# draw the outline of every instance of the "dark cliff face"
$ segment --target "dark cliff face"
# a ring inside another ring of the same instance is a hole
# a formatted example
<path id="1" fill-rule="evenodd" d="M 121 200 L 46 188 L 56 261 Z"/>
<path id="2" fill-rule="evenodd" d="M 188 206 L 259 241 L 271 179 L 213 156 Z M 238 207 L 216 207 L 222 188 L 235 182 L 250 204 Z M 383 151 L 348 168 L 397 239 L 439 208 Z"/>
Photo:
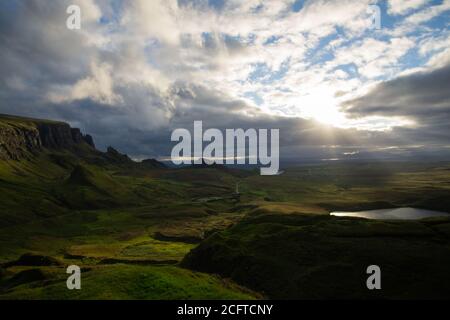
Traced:
<path id="1" fill-rule="evenodd" d="M 63 148 L 67 148 L 76 144 L 86 143 L 95 149 L 95 146 L 92 137 L 87 135 L 86 136 L 81 133 L 80 129 L 76 128 L 71 128 L 68 124 L 62 123 L 57 123 L 55 124 L 42 124 L 38 125 L 38 128 L 42 142 L 43 147 L 48 148 L 54 149 Z"/>
<path id="2" fill-rule="evenodd" d="M 7 160 L 12 160 L 29 159 L 35 154 L 39 152 L 44 148 L 49 149 L 70 149 L 78 145 L 85 144 L 95 149 L 95 146 L 92 137 L 87 135 L 83 135 L 79 129 L 70 127 L 67 123 L 23 118 L 0 115 L 0 159 Z"/>
<path id="3" fill-rule="evenodd" d="M 84 141 L 93 148 L 95 149 L 96 148 L 95 145 L 94 140 L 92 136 L 88 134 L 87 133 L 84 137 Z"/>
<path id="4" fill-rule="evenodd" d="M 96 164 L 111 164 L 124 167 L 157 168 L 165 168 L 165 165 L 153 159 L 146 160 L 141 163 L 136 163 L 125 154 L 120 153 L 116 149 L 109 147 L 106 153 L 96 150 L 93 138 L 89 135 L 85 135 L 77 128 L 71 128 L 69 124 L 62 122 L 25 118 L 14 116 L 0 114 L 0 160 L 31 160 L 40 152 L 44 150 L 66 150 L 73 151 L 79 157 Z"/>
<path id="5" fill-rule="evenodd" d="M 75 128 L 71 128 L 71 133 L 73 141 L 77 144 L 82 143 L 86 143 L 92 147 L 95 148 L 95 145 L 92 136 L 88 135 L 83 135 L 80 130 L 81 129 Z"/>
<path id="6" fill-rule="evenodd" d="M 39 152 L 42 148 L 42 142 L 40 138 L 39 131 L 35 128 L 22 128 L 8 127 L 0 126 L 0 159 L 7 160 L 18 160 L 24 158 L 29 158 L 33 154 Z"/>

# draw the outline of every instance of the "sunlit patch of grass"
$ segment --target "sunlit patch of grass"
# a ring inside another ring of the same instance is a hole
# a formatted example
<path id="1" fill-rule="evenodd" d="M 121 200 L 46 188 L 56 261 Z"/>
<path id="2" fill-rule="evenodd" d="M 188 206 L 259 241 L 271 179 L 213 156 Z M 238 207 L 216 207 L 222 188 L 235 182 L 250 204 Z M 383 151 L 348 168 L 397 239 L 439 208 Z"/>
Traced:
<path id="1" fill-rule="evenodd" d="M 90 244 L 75 245 L 68 248 L 66 253 L 70 256 L 100 259 L 105 259 L 109 258 L 133 260 L 134 259 L 142 261 L 146 260 L 150 261 L 181 260 L 195 245 L 181 242 L 172 242 L 160 241 L 147 237 L 139 237 L 128 241 L 108 241 L 103 243 L 96 241 Z"/>
<path id="2" fill-rule="evenodd" d="M 233 283 L 214 276 L 170 266 L 141 266 L 118 264 L 119 265 L 98 266 L 89 271 L 82 274 L 82 290 L 68 290 L 64 279 L 58 278 L 65 270 L 53 270 L 53 274 L 58 272 L 53 281 L 44 286 L 38 286 L 36 282 L 20 285 L 8 293 L 0 294 L 0 299 L 159 299 L 254 299 L 260 296 Z"/>

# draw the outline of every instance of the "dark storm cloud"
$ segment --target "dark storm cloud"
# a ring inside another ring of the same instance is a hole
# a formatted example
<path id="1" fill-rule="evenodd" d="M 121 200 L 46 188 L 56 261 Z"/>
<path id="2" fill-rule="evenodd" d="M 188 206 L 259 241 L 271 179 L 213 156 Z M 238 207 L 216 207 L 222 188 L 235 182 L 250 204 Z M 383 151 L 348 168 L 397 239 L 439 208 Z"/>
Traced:
<path id="1" fill-rule="evenodd" d="M 0 5 L 0 39 L 1 43 L 0 60 L 1 85 L 4 90 L 19 91 L 28 95 L 38 97 L 50 85 L 55 83 L 62 84 L 70 84 L 84 74 L 89 66 L 88 57 L 92 54 L 93 48 L 88 44 L 85 35 L 75 32 L 69 32 L 65 26 L 65 11 L 70 1 L 59 1 L 55 2 L 43 1 L 3 1 Z"/>
<path id="2" fill-rule="evenodd" d="M 421 72 L 402 77 L 386 82 L 380 84 L 370 93 L 360 98 L 348 102 L 346 110 L 350 115 L 357 116 L 379 115 L 384 116 L 401 116 L 410 117 L 416 119 L 421 123 L 432 124 L 441 122 L 448 119 L 450 115 L 450 64 L 440 69 L 427 72 Z"/>
<path id="3" fill-rule="evenodd" d="M 345 111 L 352 117 L 383 116 L 389 117 L 394 116 L 403 117 L 413 120 L 416 124 L 413 128 L 403 127 L 394 128 L 392 135 L 398 136 L 401 141 L 431 145 L 443 144 L 447 146 L 450 142 L 450 65 L 438 69 L 426 72 L 420 72 L 394 79 L 380 84 L 372 91 L 364 96 L 346 103 Z"/>

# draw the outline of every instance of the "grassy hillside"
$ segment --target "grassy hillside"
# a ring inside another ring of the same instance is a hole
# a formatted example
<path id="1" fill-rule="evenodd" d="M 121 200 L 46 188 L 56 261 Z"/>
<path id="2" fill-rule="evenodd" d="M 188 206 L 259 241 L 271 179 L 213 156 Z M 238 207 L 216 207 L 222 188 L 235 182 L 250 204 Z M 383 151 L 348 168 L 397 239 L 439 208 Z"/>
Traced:
<path id="1" fill-rule="evenodd" d="M 402 207 L 415 207 L 450 212 L 450 167 L 448 163 L 368 162 L 366 163 L 343 163 L 303 166 L 288 168 L 283 175 L 271 177 L 252 176 L 244 180 L 240 187 L 242 191 L 249 199 L 264 199 L 270 201 L 292 203 L 302 206 L 312 205 L 324 208 L 328 211 L 339 210 L 357 210 Z"/>
<path id="2" fill-rule="evenodd" d="M 415 299 L 450 299 L 450 276 L 448 269 L 450 262 L 450 218 L 404 222 L 388 222 L 305 214 L 256 214 L 249 216 L 236 225 L 209 238 L 188 254 L 182 263 L 185 267 L 209 273 L 217 273 L 264 294 L 273 299 L 362 299 L 366 298 Z M 366 268 L 373 264 L 380 265 L 382 272 L 382 291 L 368 291 L 366 285 Z"/>
<path id="3" fill-rule="evenodd" d="M 42 270 L 42 280 L 38 280 L 31 283 L 24 283 L 16 286 L 14 291 L 5 295 L 0 292 L 0 299 L 25 299 L 29 300 L 40 299 L 94 299 L 98 300 L 121 299 L 127 300 L 144 299 L 162 300 L 183 299 L 256 299 L 258 295 L 240 287 L 229 281 L 225 281 L 217 277 L 170 266 L 145 266 L 120 264 L 109 266 L 99 266 L 85 270 L 82 274 L 82 290 L 75 290 L 71 291 L 66 288 L 66 280 L 63 268 L 50 267 L 38 269 L 21 269 L 22 273 L 28 270 Z"/>

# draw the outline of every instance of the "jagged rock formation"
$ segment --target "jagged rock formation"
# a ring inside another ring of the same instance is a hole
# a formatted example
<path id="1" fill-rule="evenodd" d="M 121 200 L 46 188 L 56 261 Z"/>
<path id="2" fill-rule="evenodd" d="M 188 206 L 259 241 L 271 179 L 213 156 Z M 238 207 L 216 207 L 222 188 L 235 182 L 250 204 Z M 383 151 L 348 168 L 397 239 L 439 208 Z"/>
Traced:
<path id="1" fill-rule="evenodd" d="M 0 128 L 0 159 L 5 160 L 18 160 L 29 156 L 29 152 L 34 153 L 42 149 L 42 141 L 40 137 L 39 131 L 35 128 L 20 128 L 5 126 L 1 125 Z"/>
<path id="2" fill-rule="evenodd" d="M 79 129 L 70 127 L 67 123 L 34 119 L 23 118 L 4 115 L 0 115 L 0 159 L 5 160 L 17 160 L 30 158 L 35 154 L 39 152 L 44 148 L 51 149 L 69 149 L 76 145 L 85 144 L 95 149 L 95 146 L 92 137 L 88 135 L 83 135 Z"/>
<path id="3" fill-rule="evenodd" d="M 166 168 L 164 164 L 154 159 L 145 160 L 139 164 L 135 162 L 126 155 L 121 153 L 112 147 L 109 146 L 106 153 L 96 150 L 93 138 L 89 135 L 85 135 L 77 128 L 71 128 L 69 124 L 63 122 L 26 118 L 0 114 L 0 160 L 13 160 L 32 159 L 40 152 L 44 150 L 68 150 L 77 151 L 76 154 L 89 162 L 100 164 L 113 164 L 126 167 L 153 168 Z M 64 164 L 63 159 L 56 158 L 59 164 Z"/>
<path id="4" fill-rule="evenodd" d="M 84 135 L 84 141 L 93 148 L 95 149 L 96 148 L 95 145 L 94 141 L 92 136 L 88 134 Z"/>
<path id="5" fill-rule="evenodd" d="M 83 135 L 80 130 L 81 129 L 75 128 L 71 128 L 71 133 L 73 141 L 78 144 L 78 143 L 82 143 L 84 142 L 91 146 L 93 148 L 95 148 L 95 145 L 92 136 L 88 135 L 89 134 Z"/>
<path id="6" fill-rule="evenodd" d="M 105 155 L 111 162 L 119 164 L 125 164 L 133 162 L 126 154 L 122 154 L 115 149 L 113 147 L 109 146 Z"/>

